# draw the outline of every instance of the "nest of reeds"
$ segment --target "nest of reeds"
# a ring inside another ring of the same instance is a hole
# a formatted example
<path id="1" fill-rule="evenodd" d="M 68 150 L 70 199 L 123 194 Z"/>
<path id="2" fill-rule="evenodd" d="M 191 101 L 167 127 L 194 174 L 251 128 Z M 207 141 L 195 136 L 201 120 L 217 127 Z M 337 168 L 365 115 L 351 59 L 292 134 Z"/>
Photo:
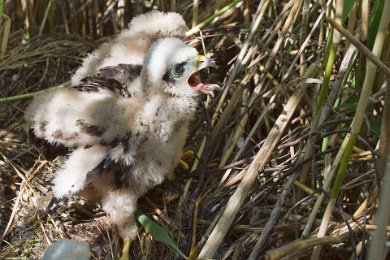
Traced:
<path id="1" fill-rule="evenodd" d="M 27 143 L 24 131 L 23 112 L 30 99 L 36 92 L 66 83 L 87 53 L 125 27 L 132 17 L 155 8 L 166 11 L 173 10 L 182 14 L 195 29 L 191 31 L 191 42 L 200 50 L 204 48 L 220 66 L 210 77 L 223 88 L 214 98 L 203 101 L 187 142 L 187 148 L 198 152 L 189 172 L 176 172 L 176 181 L 162 183 L 139 200 L 139 209 L 166 230 L 178 246 L 189 258 L 242 259 L 267 259 L 320 257 L 337 258 L 341 256 L 355 258 L 382 256 L 386 237 L 386 209 L 377 213 L 376 208 L 386 204 L 386 195 L 378 202 L 379 193 L 387 191 L 381 185 L 390 148 L 385 128 L 389 126 L 389 114 L 385 102 L 389 55 L 388 16 L 390 5 L 385 1 L 337 1 L 334 5 L 319 1 L 302 0 L 270 1 L 210 1 L 169 1 L 5 1 L 0 28 L 2 47 L 0 55 L 0 232 L 2 236 L 0 258 L 39 259 L 49 245 L 63 237 L 88 242 L 94 259 L 115 259 L 120 255 L 122 243 L 98 204 L 86 202 L 76 197 L 70 199 L 53 213 L 43 211 L 51 197 L 51 179 L 61 160 L 45 161 L 32 146 Z M 180 256 L 141 227 L 138 238 L 131 244 L 130 257 L 137 259 L 172 259 Z"/>

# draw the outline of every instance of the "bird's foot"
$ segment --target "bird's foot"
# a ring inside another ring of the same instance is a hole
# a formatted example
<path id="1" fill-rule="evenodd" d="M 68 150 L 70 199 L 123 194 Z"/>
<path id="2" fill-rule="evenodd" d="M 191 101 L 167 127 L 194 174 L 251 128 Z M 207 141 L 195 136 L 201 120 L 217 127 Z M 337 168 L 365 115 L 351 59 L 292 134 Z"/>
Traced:
<path id="1" fill-rule="evenodd" d="M 194 152 L 190 150 L 183 153 L 179 162 L 178 163 L 177 167 L 178 167 L 184 170 L 184 171 L 188 171 L 189 170 L 189 166 L 187 162 L 186 162 L 194 157 Z M 175 180 L 175 176 L 173 172 L 169 172 L 166 176 L 167 180 L 171 182 Z"/>
<path id="2" fill-rule="evenodd" d="M 130 237 L 125 237 L 123 240 L 123 245 L 122 254 L 120 258 L 118 259 L 121 260 L 129 260 L 129 250 L 131 245 L 131 241 L 132 241 Z"/>

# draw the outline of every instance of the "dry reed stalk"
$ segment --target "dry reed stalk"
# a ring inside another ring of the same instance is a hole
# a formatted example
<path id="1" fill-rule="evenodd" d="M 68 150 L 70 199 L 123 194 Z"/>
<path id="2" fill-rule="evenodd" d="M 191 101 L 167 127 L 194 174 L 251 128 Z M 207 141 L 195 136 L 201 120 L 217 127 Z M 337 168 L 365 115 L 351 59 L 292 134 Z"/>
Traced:
<path id="1" fill-rule="evenodd" d="M 328 96 L 327 101 L 324 105 L 322 109 L 319 121 L 319 125 L 323 124 L 326 119 L 327 119 L 333 108 L 333 104 L 334 104 L 343 82 L 345 81 L 345 76 L 350 74 L 349 73 L 353 60 L 353 58 L 356 52 L 356 48 L 354 45 L 350 45 L 346 51 L 335 78 L 335 81 Z"/>
<path id="2" fill-rule="evenodd" d="M 332 190 L 331 197 L 327 205 L 326 210 L 317 237 L 321 237 L 325 235 L 328 229 L 330 218 L 335 206 L 340 187 L 344 178 L 346 167 L 355 142 L 356 142 L 356 136 L 360 130 L 364 119 L 366 110 L 374 79 L 377 66 L 370 60 L 367 65 L 365 77 L 362 89 L 354 118 L 351 125 L 351 133 L 346 136 L 343 143 L 346 143 L 347 148 L 343 154 L 343 158 Z M 378 57 L 380 56 L 383 48 L 383 46 L 390 20 L 390 2 L 386 2 L 384 8 L 375 41 L 372 53 Z M 312 256 L 314 259 L 318 258 L 322 247 L 320 246 L 314 248 Z M 375 253 L 382 252 L 379 248 Z M 384 244 L 374 245 L 380 247 Z"/>
<path id="3" fill-rule="evenodd" d="M 174 12 L 176 11 L 177 1 L 178 0 L 171 0 L 171 4 L 170 8 L 171 6 L 171 11 Z"/>
<path id="4" fill-rule="evenodd" d="M 54 4 L 52 0 L 49 0 L 49 1 L 46 8 L 44 15 L 43 20 L 40 27 L 38 35 L 42 35 L 43 30 L 46 23 L 47 19 L 49 15 L 49 12 L 53 3 Z"/>
<path id="5" fill-rule="evenodd" d="M 324 245 L 337 244 L 345 242 L 350 236 L 348 232 L 343 234 L 336 237 L 330 236 L 323 237 L 319 238 L 313 238 L 298 240 L 292 242 L 288 244 L 282 246 L 278 248 L 267 251 L 265 257 L 266 260 L 275 260 L 284 258 L 296 254 L 297 252 L 301 252 L 312 248 L 317 245 Z"/>
<path id="6" fill-rule="evenodd" d="M 352 36 L 355 29 L 357 21 L 357 14 L 358 4 L 356 1 L 353 5 L 353 6 L 348 17 L 348 21 L 347 30 Z M 349 41 L 347 41 L 345 46 L 345 50 L 347 50 L 349 46 Z"/>
<path id="7" fill-rule="evenodd" d="M 380 68 L 382 72 L 386 74 L 387 77 L 390 77 L 390 68 L 380 60 L 381 59 L 377 56 L 365 46 L 356 38 L 352 35 L 345 29 L 341 26 L 334 20 L 328 17 L 325 19 L 338 31 L 352 44 L 367 58 L 379 68 Z"/>
<path id="8" fill-rule="evenodd" d="M 306 47 L 315 31 L 317 30 L 319 25 L 323 18 L 324 14 L 325 13 L 321 12 L 314 24 L 312 29 L 309 34 L 303 41 L 300 45 L 301 45 L 297 54 L 289 67 L 285 73 L 282 80 L 283 81 L 290 77 L 293 72 L 295 66 L 299 58 L 300 58 L 301 62 L 301 67 L 304 61 L 303 59 L 302 61 L 302 55 L 304 52 Z M 300 72 L 301 74 L 301 69 Z"/>
<path id="9" fill-rule="evenodd" d="M 192 17 L 192 28 L 193 28 L 197 25 L 198 25 L 199 8 L 199 1 L 197 0 L 193 0 Z"/>
<path id="10" fill-rule="evenodd" d="M 367 41 L 368 36 L 369 22 L 370 0 L 360 0 L 362 1 L 358 1 L 358 3 L 360 6 L 360 12 L 361 24 L 362 32 L 360 40 L 363 42 Z"/>
<path id="11" fill-rule="evenodd" d="M 213 127 L 213 131 L 211 139 L 211 143 L 213 143 L 216 135 L 221 129 L 225 124 L 235 106 L 234 102 L 229 103 L 220 117 L 217 124 L 214 126 L 215 123 L 218 117 L 218 114 L 221 110 L 233 81 L 237 75 L 246 64 L 242 63 L 245 56 L 255 36 L 258 32 L 259 26 L 270 0 L 261 0 L 256 12 L 255 17 L 251 25 L 250 31 L 238 55 L 232 71 L 226 81 L 223 92 L 218 102 L 218 104 L 212 117 L 211 123 Z M 197 153 L 197 158 L 200 158 L 203 153 L 205 141 L 204 138 Z M 193 172 L 198 166 L 198 160 L 195 160 L 191 169 Z M 238 91 L 235 97 L 235 103 L 241 95 Z"/>
<path id="12" fill-rule="evenodd" d="M 309 4 L 310 4 L 309 0 L 304 0 L 302 10 L 302 22 L 300 36 L 299 40 L 299 44 L 301 47 L 302 49 L 305 40 L 308 38 L 307 35 L 308 26 L 309 14 Z M 302 52 L 300 55 L 300 75 L 303 76 L 306 68 L 305 61 L 306 61 L 305 54 Z"/>
<path id="13" fill-rule="evenodd" d="M 390 211 L 388 206 L 390 202 L 389 200 L 390 196 L 389 192 L 390 190 L 390 148 L 388 135 L 388 131 L 383 129 L 388 129 L 390 121 L 390 112 L 388 107 L 388 103 L 390 99 L 390 95 L 389 86 L 390 78 L 387 78 L 387 89 L 385 102 L 384 107 L 383 122 L 381 132 L 381 148 L 380 152 L 382 160 L 382 174 L 384 181 L 379 199 L 379 208 L 376 214 L 376 218 L 377 228 L 374 234 L 373 239 L 370 244 L 369 251 L 367 259 L 372 260 L 376 259 L 385 258 L 385 254 L 384 254 L 386 246 L 387 236 L 386 228 L 390 220 Z"/>
<path id="14" fill-rule="evenodd" d="M 212 258 L 222 240 L 225 236 L 233 221 L 246 196 L 258 174 L 264 167 L 281 137 L 301 99 L 307 86 L 308 85 L 303 85 L 294 92 L 285 106 L 283 111 L 279 116 L 274 126 L 269 134 L 260 150 L 249 167 L 245 176 L 234 193 L 230 198 L 222 215 L 219 219 L 213 231 L 210 235 L 200 253 L 198 258 Z M 316 69 L 314 65 L 307 70 L 306 77 L 313 75 Z"/>
<path id="15" fill-rule="evenodd" d="M 3 30 L 3 34 L 1 42 L 0 53 L 0 59 L 3 59 L 4 55 L 6 52 L 7 47 L 10 34 L 11 26 L 11 21 L 10 17 L 4 14 L 0 14 L 1 16 L 5 21 L 5 22 Z M 1 20 L 0 22 L 1 24 Z"/>
<path id="16" fill-rule="evenodd" d="M 176 181 L 159 187 L 138 206 L 170 231 L 180 248 L 191 242 L 190 260 L 195 258 L 217 226 L 227 201 L 247 175 L 249 167 L 281 112 L 282 108 L 293 91 L 302 84 L 309 85 L 279 141 L 265 167 L 256 177 L 252 188 L 244 193 L 250 195 L 241 205 L 232 225 L 215 257 L 219 259 L 247 259 L 253 248 L 253 256 L 264 257 L 264 253 L 272 247 L 292 244 L 305 223 L 312 221 L 318 227 L 322 220 L 308 215 L 314 204 L 322 213 L 326 207 L 316 199 L 321 188 L 330 190 L 332 179 L 327 179 L 323 187 L 315 185 L 321 182 L 321 172 L 334 174 L 341 158 L 337 147 L 350 122 L 350 100 L 356 94 L 347 86 L 353 86 L 352 77 L 357 66 L 354 60 L 355 46 L 347 41 L 350 47 L 338 52 L 336 64 L 330 74 L 332 81 L 321 114 L 318 130 L 309 135 L 314 109 L 312 97 L 317 97 L 315 85 L 322 83 L 319 73 L 304 80 L 300 75 L 306 66 L 324 59 L 323 40 L 332 20 L 326 22 L 319 6 L 325 7 L 324 1 L 303 0 L 295 15 L 290 14 L 295 1 L 265 1 L 233 0 L 214 14 L 213 5 L 200 5 L 198 15 L 201 22 L 186 35 L 196 38 L 191 42 L 200 45 L 199 36 L 194 34 L 209 25 L 201 34 L 202 42 L 221 66 L 215 73 L 220 81 L 229 82 L 231 86 L 221 98 L 221 104 L 212 119 L 214 126 L 221 124 L 220 130 L 215 132 L 215 145 L 209 148 L 206 171 L 207 177 L 204 186 L 196 170 L 188 175 L 179 173 Z M 6 127 L 14 123 L 19 130 L 23 123 L 20 119 L 26 103 L 20 98 L 32 96 L 36 91 L 65 81 L 74 67 L 73 63 L 64 69 L 58 62 L 71 57 L 77 64 L 80 60 L 79 55 L 86 42 L 50 40 L 46 34 L 50 17 L 43 19 L 48 3 L 35 0 L 30 9 L 30 25 L 30 31 L 33 35 L 43 28 L 40 41 L 34 39 L 22 48 L 15 28 L 22 28 L 23 20 L 16 13 L 11 14 L 12 28 L 4 61 L 0 62 L 0 73 L 8 85 L 1 89 L 2 101 L 14 100 L 1 108 L 7 112 L 0 115 L 0 125 L 6 117 Z M 78 239 L 87 240 L 96 258 L 110 257 L 115 259 L 122 248 L 116 234 L 107 226 L 96 225 L 96 222 L 106 223 L 102 214 L 77 205 L 74 207 L 90 219 L 84 221 L 75 216 L 34 218 L 33 228 L 42 250 L 48 242 L 66 235 Z M 117 18 L 117 0 L 79 0 L 60 3 L 57 32 L 73 34 L 82 32 L 89 38 L 107 36 L 118 31 L 121 27 Z M 371 148 L 351 147 L 353 154 L 349 162 L 351 172 L 340 189 L 344 209 L 336 209 L 339 214 L 353 214 L 355 218 L 371 218 L 379 187 L 373 188 L 376 155 Z M 36 160 L 34 149 L 15 147 L 18 143 L 0 140 L 0 151 L 6 158 L 0 157 L 0 166 L 11 171 L 0 177 L 0 188 L 4 177 L 11 176 L 17 188 L 14 195 L 5 201 L 0 197 L 0 215 L 8 207 L 7 222 L 20 191 L 19 185 L 29 164 L 24 165 L 19 162 Z M 16 256 L 14 249 L 31 251 L 31 256 L 40 255 L 27 241 L 18 241 L 13 238 L 17 232 L 25 233 L 16 225 L 22 218 L 18 211 L 28 208 L 24 196 L 48 186 L 36 183 L 34 178 L 30 188 L 23 192 L 7 237 L 9 244 L 4 252 L 0 252 L 0 258 Z M 173 253 L 155 241 L 141 228 L 138 240 L 134 241 L 130 253 L 134 258 L 175 257 Z M 373 146 L 379 141 L 372 133 L 372 121 L 381 117 L 383 96 L 386 92 L 383 79 L 379 79 L 382 88 L 370 97 L 371 102 L 366 113 L 368 130 L 363 129 L 359 133 L 369 144 Z M 158 6 L 167 10 L 174 7 L 191 23 L 192 1 L 158 0 Z M 357 254 L 363 254 L 370 233 L 364 231 L 357 239 L 343 240 L 339 247 L 344 250 L 356 249 Z M 339 218 L 336 213 L 330 224 L 329 232 L 333 238 L 346 233 L 344 221 L 349 218 Z M 306 164 L 311 166 L 312 183 L 293 182 L 297 172 Z M 362 22 L 360 13 L 354 22 L 353 11 L 348 16 L 349 35 Z M 313 194 L 298 201 L 293 200 L 294 191 L 289 192 L 292 183 L 306 194 Z M 313 143 L 313 153 L 307 161 L 300 161 L 305 145 Z M 197 141 L 203 137 L 202 131 L 193 130 L 194 136 L 189 141 L 189 148 L 198 147 Z M 244 22 L 253 20 L 245 11 L 254 12 L 253 21 L 260 19 L 258 28 L 246 26 Z M 76 234 L 80 226 L 97 228 L 99 232 Z M 286 253 L 286 257 L 305 257 L 310 251 L 297 248 L 298 254 Z M 324 138 L 329 138 L 328 149 L 319 151 L 317 147 Z M 261 20 L 256 10 L 260 3 L 265 5 Z M 201 130 L 204 126 L 202 117 L 193 128 Z M 218 103 L 215 99 L 207 109 L 212 113 Z M 149 10 L 148 2 L 137 1 L 137 5 Z M 382 54 L 383 64 L 388 60 L 390 50 Z M 340 99 L 332 106 L 339 87 Z M 20 80 L 12 81 L 13 74 L 20 75 Z M 52 171 L 54 166 L 49 164 L 44 170 Z M 359 230 L 348 220 L 353 232 Z M 192 201 L 200 185 L 201 193 Z M 253 40 L 246 41 L 254 30 Z M 386 142 L 382 130 L 381 144 Z M 366 226 L 366 230 L 375 230 L 374 226 Z M 359 225 L 364 229 L 364 222 L 359 220 Z M 359 29 L 356 29 L 355 38 L 359 37 Z M 242 50 L 240 64 L 237 58 Z M 313 243 L 322 243 L 321 237 Z M 316 235 L 309 230 L 307 236 Z M 372 193 L 365 199 L 365 192 Z M 158 200 L 161 193 L 164 199 Z M 74 52 L 73 47 L 81 50 Z M 92 239 L 95 234 L 100 238 Z M 340 149 L 345 149 L 345 142 Z"/>
<path id="17" fill-rule="evenodd" d="M 330 52 L 329 57 L 327 61 L 325 73 L 316 104 L 314 112 L 314 117 L 311 123 L 311 133 L 314 133 L 318 128 L 320 117 L 320 111 L 322 107 L 326 97 L 328 90 L 331 75 L 334 64 L 336 58 L 336 54 L 341 37 L 339 32 L 335 31 L 333 34 L 332 43 Z M 344 2 L 343 0 L 339 0 L 335 2 L 337 4 L 335 18 L 337 22 L 341 24 L 343 11 Z M 308 174 L 311 166 L 307 164 L 302 168 L 299 179 L 299 182 L 305 184 L 308 178 Z M 313 150 L 313 144 L 308 142 L 305 148 L 305 154 L 303 160 L 307 160 L 308 158 L 312 156 Z M 299 200 L 303 197 L 303 191 L 298 191 L 296 195 L 296 199 Z"/>

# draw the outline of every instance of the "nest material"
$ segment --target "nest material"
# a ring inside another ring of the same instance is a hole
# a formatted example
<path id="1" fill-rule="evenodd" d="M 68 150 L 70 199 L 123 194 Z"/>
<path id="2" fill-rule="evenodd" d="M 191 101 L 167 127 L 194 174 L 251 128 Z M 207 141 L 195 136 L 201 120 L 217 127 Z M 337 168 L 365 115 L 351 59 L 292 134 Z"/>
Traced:
<path id="1" fill-rule="evenodd" d="M 297 62 L 289 69 L 300 46 L 300 23 L 292 23 L 284 32 L 279 21 L 285 22 L 294 1 L 275 7 L 263 20 L 250 46 L 245 67 L 229 83 L 229 77 L 234 71 L 236 59 L 253 25 L 248 13 L 255 15 L 259 1 L 249 1 L 250 5 L 232 9 L 223 15 L 221 19 L 203 32 L 203 38 L 207 49 L 220 66 L 209 80 L 220 82 L 222 86 L 230 85 L 221 109 L 216 112 L 222 93 L 213 100 L 205 100 L 207 114 L 201 108 L 194 123 L 186 146 L 197 151 L 205 135 L 209 137 L 199 167 L 190 173 L 176 172 L 176 182 L 161 184 L 139 200 L 139 208 L 165 228 L 184 251 L 197 244 L 201 247 L 213 229 L 216 220 L 246 174 L 246 170 L 262 146 L 290 97 L 305 84 Z M 330 113 L 323 125 L 313 132 L 311 126 L 318 80 L 305 89 L 304 95 L 265 166 L 258 174 L 225 238 L 219 247 L 215 257 L 219 259 L 234 257 L 246 259 L 254 249 L 259 237 L 267 228 L 271 228 L 260 252 L 262 256 L 270 249 L 295 241 L 301 235 L 315 201 L 322 189 L 323 172 L 340 147 L 339 139 L 345 136 L 346 131 L 340 131 L 340 127 L 350 123 L 358 91 L 349 89 L 341 98 L 345 105 Z M 117 258 L 121 250 L 121 242 L 98 204 L 75 198 L 68 201 L 51 214 L 44 213 L 44 209 L 51 197 L 50 179 L 61 161 L 47 162 L 27 143 L 23 128 L 23 112 L 29 100 L 19 99 L 0 107 L 0 233 L 5 233 L 0 258 L 15 257 L 40 258 L 49 243 L 65 237 L 87 242 L 90 246 L 94 258 L 101 259 Z M 98 45 L 85 40 L 85 36 L 100 37 L 89 28 L 82 37 L 71 34 L 43 34 L 32 38 L 23 45 L 21 32 L 14 31 L 9 38 L 7 51 L 0 63 L 0 96 L 9 97 L 38 91 L 67 82 L 84 55 Z M 379 140 L 373 128 L 363 129 L 354 150 L 329 228 L 329 234 L 340 238 L 339 243 L 327 243 L 322 256 L 351 255 L 358 241 L 364 241 L 366 232 L 358 225 L 368 222 L 376 206 L 371 200 L 353 221 L 350 216 L 357 212 L 365 199 L 375 190 L 378 165 L 373 148 Z M 175 253 L 162 244 L 154 241 L 144 229 L 140 229 L 139 238 L 132 245 L 130 254 L 136 258 L 155 259 L 176 257 Z M 323 43 L 317 41 L 321 34 L 320 29 L 311 27 L 316 21 L 320 8 L 314 5 L 309 14 L 310 27 L 315 33 L 306 45 L 301 66 L 307 71 L 311 64 L 321 61 L 324 50 Z M 96 19 L 101 34 L 115 33 L 115 26 L 110 25 L 109 14 L 118 10 L 100 4 L 104 13 Z M 67 12 L 69 29 L 81 34 L 73 24 L 83 21 L 77 14 L 85 14 L 88 22 L 94 15 L 88 3 L 84 10 Z M 371 123 L 382 115 L 382 105 L 378 102 L 368 107 L 367 117 Z M 308 165 L 310 174 L 304 185 L 289 183 Z M 326 205 L 321 205 L 310 236 L 316 236 Z M 330 136 L 331 146 L 321 149 L 322 141 L 325 136 Z M 276 55 L 269 55 L 279 40 L 278 35 L 283 38 Z M 303 250 L 289 255 L 297 257 L 307 256 L 311 251 Z M 177 8 L 184 13 L 190 13 L 184 0 Z M 320 68 L 309 77 L 319 79 L 324 74 Z M 313 154 L 304 160 L 303 155 L 309 144 Z M 199 18 L 208 17 L 211 9 L 201 6 L 205 10 Z M 201 36 L 195 35 L 192 44 L 200 46 Z M 21 23 L 17 16 L 13 18 L 16 24 Z M 335 68 L 344 60 L 340 56 Z M 57 30 L 62 32 L 66 26 L 61 25 Z M 383 95 L 378 95 L 376 100 L 383 101 Z M 220 128 L 217 122 L 226 119 Z M 346 85 L 352 83 L 348 78 Z"/>

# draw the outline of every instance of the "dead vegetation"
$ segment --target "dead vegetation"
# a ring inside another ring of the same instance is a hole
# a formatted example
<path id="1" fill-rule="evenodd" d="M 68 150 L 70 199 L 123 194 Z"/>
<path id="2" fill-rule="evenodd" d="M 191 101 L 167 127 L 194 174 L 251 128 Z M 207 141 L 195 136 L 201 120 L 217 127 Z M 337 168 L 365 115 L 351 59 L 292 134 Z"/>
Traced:
<path id="1" fill-rule="evenodd" d="M 123 1 L 119 0 L 35 1 L 26 0 L 0 1 L 4 6 L 0 28 L 1 53 L 0 59 L 0 231 L 2 235 L 0 259 L 39 259 L 48 245 L 62 237 L 75 239 L 89 243 L 94 259 L 116 259 L 121 253 L 121 242 L 98 205 L 75 198 L 68 201 L 54 212 L 47 214 L 42 212 L 51 196 L 50 179 L 60 161 L 47 162 L 27 143 L 23 128 L 23 110 L 35 92 L 66 83 L 87 53 L 123 28 L 137 14 L 156 8 L 166 11 L 178 11 L 195 28 L 188 33 L 188 41 L 200 50 L 204 49 L 220 66 L 206 81 L 219 83 L 222 89 L 214 99 L 204 100 L 186 146 L 198 153 L 199 160 L 193 160 L 191 172 L 176 172 L 176 181 L 163 183 L 139 201 L 139 209 L 166 229 L 182 251 L 190 258 L 241 259 L 267 259 L 320 257 L 362 259 L 367 257 L 369 244 L 378 255 L 370 255 L 372 260 L 382 256 L 387 229 L 386 212 L 375 216 L 379 194 L 387 191 L 385 185 L 381 188 L 382 177 L 387 172 L 389 115 L 385 101 L 389 56 L 388 17 L 390 5 L 386 1 L 342 0 L 325 2 L 321 0 L 201 1 Z M 130 255 L 132 259 L 171 259 L 181 257 L 162 243 L 156 241 L 141 227 L 138 239 L 132 244 Z M 371 242 L 378 224 L 382 232 Z M 348 31 L 331 29 L 338 24 Z M 354 40 L 364 44 L 353 46 Z"/>

